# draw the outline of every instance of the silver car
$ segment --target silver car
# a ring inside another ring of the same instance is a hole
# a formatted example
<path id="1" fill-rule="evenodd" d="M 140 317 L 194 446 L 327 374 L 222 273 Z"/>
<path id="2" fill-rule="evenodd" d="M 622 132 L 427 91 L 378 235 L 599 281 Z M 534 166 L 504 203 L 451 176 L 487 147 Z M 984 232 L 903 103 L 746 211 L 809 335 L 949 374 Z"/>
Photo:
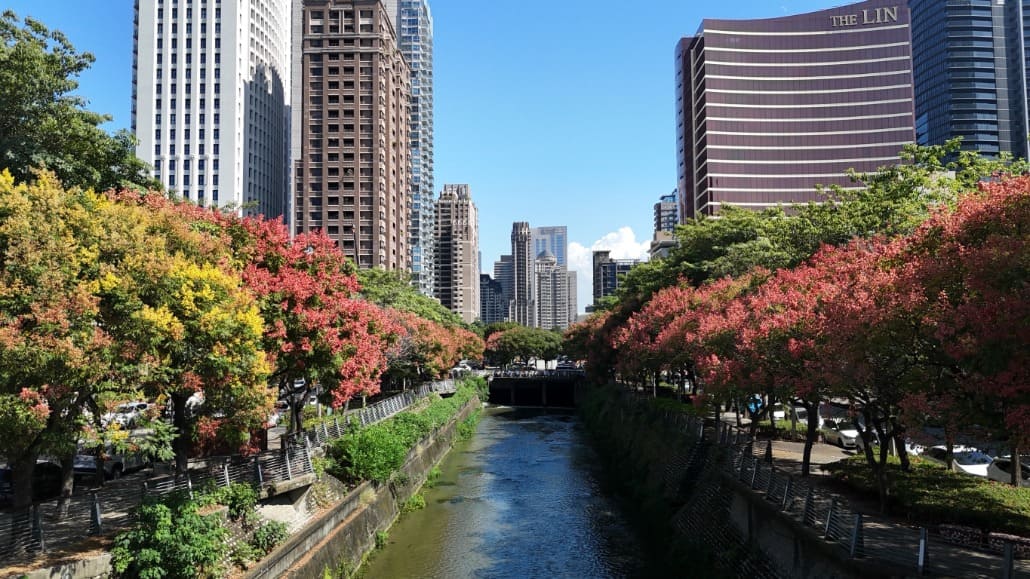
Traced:
<path id="1" fill-rule="evenodd" d="M 843 448 L 855 448 L 859 434 L 857 428 L 851 421 L 843 419 L 825 419 L 820 429 L 822 435 L 824 440 L 827 444 L 835 444 Z"/>

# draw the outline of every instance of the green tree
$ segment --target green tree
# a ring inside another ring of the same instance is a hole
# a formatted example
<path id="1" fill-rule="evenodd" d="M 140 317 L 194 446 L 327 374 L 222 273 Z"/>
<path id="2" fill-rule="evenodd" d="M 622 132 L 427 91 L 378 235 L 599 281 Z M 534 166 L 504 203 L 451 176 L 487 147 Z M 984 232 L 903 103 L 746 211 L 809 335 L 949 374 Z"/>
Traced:
<path id="1" fill-rule="evenodd" d="M 456 326 L 470 329 L 457 313 L 451 311 L 434 299 L 419 293 L 412 284 L 410 274 L 376 268 L 359 269 L 357 273 L 363 297 L 378 305 L 412 313 L 427 320 L 450 327 Z"/>
<path id="2" fill-rule="evenodd" d="M 29 181 L 36 169 L 45 168 L 55 173 L 64 185 L 91 188 L 99 191 L 130 186 L 157 189 L 161 185 L 151 177 L 148 167 L 135 156 L 135 141 L 131 133 L 123 130 L 111 136 L 100 127 L 112 117 L 85 110 L 85 100 L 72 94 L 78 86 L 76 77 L 93 64 L 94 58 L 91 53 L 79 53 L 61 32 L 50 30 L 40 22 L 31 18 L 20 21 L 15 13 L 9 10 L 0 15 L 0 168 L 7 168 L 18 181 Z"/>

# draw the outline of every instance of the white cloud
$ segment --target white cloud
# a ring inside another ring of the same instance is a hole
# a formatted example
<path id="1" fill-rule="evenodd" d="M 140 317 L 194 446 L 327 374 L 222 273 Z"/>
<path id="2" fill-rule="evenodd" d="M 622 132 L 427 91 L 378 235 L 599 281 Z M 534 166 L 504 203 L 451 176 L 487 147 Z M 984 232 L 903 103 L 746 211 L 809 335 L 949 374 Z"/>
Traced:
<path id="1" fill-rule="evenodd" d="M 569 243 L 567 253 L 568 268 L 577 272 L 577 303 L 579 311 L 583 312 L 586 306 L 593 303 L 592 284 L 592 271 L 593 267 L 592 252 L 596 250 L 610 250 L 612 259 L 648 259 L 649 241 L 637 242 L 634 232 L 630 227 L 625 226 L 607 234 L 592 243 L 589 248 L 575 241 Z"/>

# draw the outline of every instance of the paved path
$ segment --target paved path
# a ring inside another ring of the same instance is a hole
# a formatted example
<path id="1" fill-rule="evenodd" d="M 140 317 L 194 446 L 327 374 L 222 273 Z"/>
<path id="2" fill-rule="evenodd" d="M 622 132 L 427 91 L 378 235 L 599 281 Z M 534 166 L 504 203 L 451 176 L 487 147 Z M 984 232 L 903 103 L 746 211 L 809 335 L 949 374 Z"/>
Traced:
<path id="1" fill-rule="evenodd" d="M 894 520 L 878 516 L 876 501 L 855 497 L 843 498 L 819 466 L 838 461 L 855 453 L 819 442 L 813 446 L 811 475 L 807 480 L 799 479 L 804 443 L 772 440 L 773 465 L 778 473 L 792 475 L 798 483 L 796 508 L 791 511 L 792 516 L 800 518 L 804 484 L 817 489 L 815 504 L 817 529 L 821 533 L 826 521 L 831 496 L 840 496 L 845 502 L 835 518 L 842 546 L 848 543 L 854 512 L 864 513 L 863 526 L 865 557 L 911 568 L 915 572 L 919 542 L 919 528 L 902 520 Z M 999 554 L 983 550 L 960 547 L 931 534 L 928 538 L 930 561 L 928 576 L 994 579 L 1001 577 L 1002 558 Z M 1012 579 L 1030 579 L 1030 560 L 1015 560 Z M 768 441 L 759 441 L 753 449 L 757 456 L 764 457 Z M 755 487 L 759 493 L 767 488 L 768 472 Z M 736 424 L 733 415 L 723 416 L 725 422 Z M 781 485 L 779 491 L 781 498 L 783 491 Z"/>

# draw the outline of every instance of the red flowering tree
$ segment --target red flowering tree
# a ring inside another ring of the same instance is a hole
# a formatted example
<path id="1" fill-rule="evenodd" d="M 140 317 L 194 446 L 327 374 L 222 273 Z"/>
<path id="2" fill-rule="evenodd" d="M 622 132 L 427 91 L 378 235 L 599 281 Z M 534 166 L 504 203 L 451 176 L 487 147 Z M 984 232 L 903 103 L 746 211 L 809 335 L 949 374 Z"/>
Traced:
<path id="1" fill-rule="evenodd" d="M 912 286 L 921 286 L 928 303 L 927 325 L 945 353 L 957 365 L 958 383 L 964 396 L 973 400 L 983 416 L 996 418 L 994 424 L 1008 435 L 1017 474 L 1020 450 L 1030 445 L 1030 287 L 1030 177 L 1020 177 L 983 185 L 980 193 L 965 196 L 953 212 L 941 212 L 922 226 L 912 238 L 904 254 L 905 261 L 911 264 Z"/>

